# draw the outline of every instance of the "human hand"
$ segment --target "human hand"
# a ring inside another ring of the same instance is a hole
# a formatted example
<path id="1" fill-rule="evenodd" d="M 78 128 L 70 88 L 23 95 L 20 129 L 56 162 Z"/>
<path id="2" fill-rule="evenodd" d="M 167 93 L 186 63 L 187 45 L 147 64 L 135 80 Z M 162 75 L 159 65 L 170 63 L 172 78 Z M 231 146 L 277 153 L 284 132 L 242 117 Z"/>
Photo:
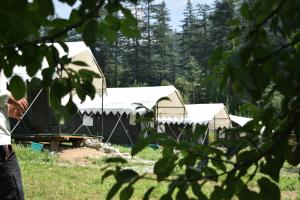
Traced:
<path id="1" fill-rule="evenodd" d="M 25 112 L 28 107 L 28 103 L 26 99 L 24 98 L 23 98 L 19 100 L 15 100 L 14 97 L 10 96 L 8 102 L 8 104 L 10 104 L 23 112 Z"/>
<path id="2" fill-rule="evenodd" d="M 23 115 L 23 114 L 22 110 L 17 108 L 15 105 L 9 104 L 8 105 L 8 116 L 12 118 L 14 118 L 18 120 L 22 120 L 21 119 Z"/>
<path id="3" fill-rule="evenodd" d="M 28 103 L 26 99 L 25 98 L 21 98 L 23 99 L 17 100 L 17 101 L 18 108 L 19 106 L 24 113 L 28 107 Z"/>

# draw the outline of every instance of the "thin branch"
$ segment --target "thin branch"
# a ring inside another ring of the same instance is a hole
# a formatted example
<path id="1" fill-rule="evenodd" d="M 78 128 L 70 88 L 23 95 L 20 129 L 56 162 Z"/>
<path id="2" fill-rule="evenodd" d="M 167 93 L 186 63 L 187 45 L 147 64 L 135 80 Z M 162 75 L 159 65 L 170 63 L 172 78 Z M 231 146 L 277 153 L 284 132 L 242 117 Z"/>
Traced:
<path id="1" fill-rule="evenodd" d="M 106 0 L 99 0 L 98 4 L 93 12 L 92 12 L 84 18 L 79 21 L 78 22 L 73 24 L 54 34 L 50 36 L 45 36 L 35 40 L 28 41 L 24 41 L 20 43 L 16 43 L 8 46 L 22 46 L 34 44 L 50 42 L 52 43 L 56 40 L 55 39 L 63 35 L 69 31 L 73 29 L 75 29 L 82 26 L 84 23 L 90 19 L 91 19 L 95 18 L 99 16 L 98 14 L 103 5 L 105 1 Z"/>
<path id="2" fill-rule="evenodd" d="M 236 163 L 228 160 L 218 159 L 220 158 L 206 156 L 201 154 L 194 153 L 195 152 L 189 152 L 192 153 L 195 155 L 196 155 L 204 159 L 208 159 L 216 161 L 225 163 L 233 165 L 237 164 Z"/>
<path id="3" fill-rule="evenodd" d="M 173 181 L 181 182 L 185 182 L 189 181 L 187 182 L 204 181 L 209 181 L 214 178 L 218 178 L 219 177 L 227 174 L 232 172 L 233 170 L 234 172 L 234 167 L 233 169 L 214 175 L 204 176 L 200 178 L 196 177 L 198 178 L 192 178 L 188 179 L 184 178 L 185 179 L 166 178 L 160 181 L 169 182 L 175 182 Z M 145 176 L 145 174 L 143 174 L 142 178 L 148 180 L 157 181 L 157 178 L 154 178 L 149 176 Z"/>
<path id="4" fill-rule="evenodd" d="M 268 55 L 263 58 L 255 60 L 255 63 L 260 64 L 264 63 L 274 56 L 278 55 L 280 53 L 287 48 L 296 44 L 299 42 L 300 42 L 300 38 L 299 38 L 295 40 L 290 42 L 291 43 L 288 43 L 284 45 L 280 48 L 274 51 Z"/>
<path id="5" fill-rule="evenodd" d="M 261 23 L 254 25 L 256 28 L 257 29 L 265 24 L 281 10 L 283 6 L 287 1 L 288 0 L 282 0 L 276 8 L 276 9 L 273 10 Z"/>
<path id="6" fill-rule="evenodd" d="M 240 163 L 235 166 L 236 169 L 239 169 L 245 166 L 248 166 L 254 164 L 252 163 L 256 163 L 262 158 L 273 151 L 277 146 L 277 145 L 285 139 L 289 137 L 292 130 L 292 127 L 288 127 L 287 130 L 277 133 L 278 136 L 270 148 L 263 152 L 260 152 L 259 156 L 258 156 L 252 160 L 247 161 Z M 273 134 L 276 135 L 276 133 Z"/>

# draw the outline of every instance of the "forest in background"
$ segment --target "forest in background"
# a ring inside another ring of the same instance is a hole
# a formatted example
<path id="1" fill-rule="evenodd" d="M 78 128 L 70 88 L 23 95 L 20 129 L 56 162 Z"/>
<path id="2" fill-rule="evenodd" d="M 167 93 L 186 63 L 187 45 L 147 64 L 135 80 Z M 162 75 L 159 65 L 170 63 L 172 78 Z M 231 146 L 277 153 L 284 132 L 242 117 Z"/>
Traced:
<path id="1" fill-rule="evenodd" d="M 229 31 L 228 21 L 239 14 L 238 9 L 240 1 L 228 0 L 216 0 L 213 5 L 203 4 L 199 4 L 193 5 L 190 0 L 187 0 L 183 14 L 180 31 L 171 29 L 169 12 L 164 1 L 160 3 L 154 3 L 154 0 L 144 0 L 132 8 L 132 12 L 138 20 L 138 24 L 140 31 L 139 37 L 133 39 L 128 38 L 121 34 L 107 33 L 113 42 L 109 42 L 99 39 L 96 42 L 91 48 L 105 75 L 108 87 L 152 86 L 169 85 L 174 85 L 182 94 L 185 103 L 224 103 L 227 107 L 230 113 L 240 113 L 241 98 L 232 95 L 221 89 L 213 73 L 214 70 L 208 67 L 208 58 L 214 48 L 218 45 L 229 46 L 228 42 L 225 38 Z M 74 41 L 78 40 L 79 36 L 71 32 L 70 35 L 70 41 Z"/>

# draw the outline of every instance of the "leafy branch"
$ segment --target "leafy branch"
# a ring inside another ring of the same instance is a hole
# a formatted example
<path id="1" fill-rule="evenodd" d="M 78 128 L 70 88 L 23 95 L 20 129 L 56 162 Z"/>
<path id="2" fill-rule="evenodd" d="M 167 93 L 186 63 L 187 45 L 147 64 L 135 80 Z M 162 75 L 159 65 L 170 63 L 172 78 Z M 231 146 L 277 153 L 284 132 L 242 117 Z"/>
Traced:
<path id="1" fill-rule="evenodd" d="M 66 27 L 62 30 L 52 35 L 44 36 L 38 39 L 29 41 L 24 41 L 10 45 L 5 45 L 8 46 L 18 46 L 22 47 L 22 46 L 49 42 L 53 43 L 54 42 L 56 38 L 58 38 L 62 36 L 71 30 L 74 29 L 81 27 L 84 23 L 91 19 L 93 19 L 97 17 L 99 17 L 99 12 L 102 7 L 103 7 L 105 0 L 99 0 L 99 1 L 96 5 L 96 6 L 95 10 L 91 12 L 82 19 L 79 21 Z"/>
<path id="2" fill-rule="evenodd" d="M 284 5 L 287 1 L 288 0 L 281 0 L 276 8 L 263 20 L 259 23 L 255 25 L 254 24 L 255 30 L 252 30 L 255 32 L 262 26 L 266 24 L 267 22 L 277 14 L 280 12 Z"/>
<path id="3" fill-rule="evenodd" d="M 274 51 L 268 55 L 262 58 L 258 59 L 257 58 L 254 62 L 257 64 L 262 64 L 266 62 L 272 58 L 273 57 L 281 53 L 281 52 L 289 47 L 293 46 L 300 42 L 300 37 L 298 38 L 297 38 L 288 43 L 284 45 L 278 49 Z"/>

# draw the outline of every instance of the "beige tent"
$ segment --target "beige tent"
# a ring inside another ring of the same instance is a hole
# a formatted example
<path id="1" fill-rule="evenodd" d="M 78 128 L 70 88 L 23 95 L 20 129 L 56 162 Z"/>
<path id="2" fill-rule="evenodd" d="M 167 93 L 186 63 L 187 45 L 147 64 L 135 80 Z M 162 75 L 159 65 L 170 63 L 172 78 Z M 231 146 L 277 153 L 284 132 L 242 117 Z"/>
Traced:
<path id="1" fill-rule="evenodd" d="M 41 90 L 38 92 L 29 90 L 28 95 L 28 99 L 30 103 L 29 109 L 29 117 L 32 122 L 32 124 L 44 133 L 52 132 L 59 132 L 61 131 L 56 127 L 60 127 L 54 119 L 52 112 L 49 108 L 49 100 L 48 96 L 49 90 Z M 106 93 L 106 85 L 105 78 L 102 72 L 91 51 L 83 42 L 66 42 L 68 49 L 68 56 L 72 62 L 76 61 L 80 61 L 85 62 L 88 66 L 81 66 L 75 65 L 71 63 L 63 67 L 78 71 L 81 69 L 87 69 L 92 71 L 98 74 L 100 77 L 93 80 L 93 84 L 96 90 L 97 96 L 101 96 Z M 19 76 L 25 80 L 29 80 L 32 78 L 27 75 L 25 67 L 19 66 L 15 66 L 13 74 Z M 42 69 L 38 71 L 35 77 L 42 79 L 41 70 L 49 67 L 49 66 L 45 58 L 42 64 Z M 58 43 L 54 43 L 55 48 L 57 49 L 60 57 L 64 56 L 67 54 L 63 49 Z M 58 78 L 58 74 L 52 78 Z M 66 74 L 62 74 L 63 77 L 66 77 Z M 101 107 L 101 104 L 97 106 Z M 26 111 L 24 115 L 28 112 Z M 14 128 L 18 127 L 16 125 Z"/>
<path id="2" fill-rule="evenodd" d="M 68 49 L 68 56 L 71 60 L 71 62 L 77 61 L 81 61 L 87 64 L 87 66 L 79 66 L 71 63 L 63 67 L 79 72 L 78 71 L 81 69 L 86 69 L 94 72 L 99 75 L 99 78 L 95 78 L 93 81 L 93 84 L 98 94 L 101 95 L 103 89 L 103 93 L 106 93 L 106 83 L 104 75 L 100 67 L 96 61 L 89 47 L 85 45 L 85 43 L 81 41 L 77 42 L 66 42 L 65 44 L 67 45 Z M 13 74 L 16 75 L 20 76 L 23 80 L 29 80 L 32 78 L 27 75 L 26 68 L 21 66 L 15 66 L 14 69 Z M 60 57 L 61 57 L 67 54 L 63 49 L 58 43 L 54 43 L 55 48 L 57 49 Z M 45 69 L 49 67 L 49 66 L 47 62 L 45 58 L 42 63 L 42 69 Z M 35 76 L 36 77 L 42 79 L 41 70 L 39 70 Z M 67 73 L 63 73 L 62 75 L 63 77 L 67 77 Z"/>
<path id="3" fill-rule="evenodd" d="M 71 69 L 77 72 L 82 69 L 86 69 L 94 72 L 99 75 L 99 78 L 95 78 L 93 81 L 93 84 L 95 88 L 97 93 L 101 95 L 103 89 L 103 93 L 106 93 L 106 83 L 104 75 L 100 67 L 96 61 L 89 47 L 88 47 L 83 43 L 85 42 L 66 42 L 65 44 L 69 47 L 68 57 L 71 58 L 71 62 L 77 61 L 81 61 L 88 65 L 86 66 L 79 66 L 71 63 L 65 66 L 64 67 L 68 69 Z M 55 43 L 54 46 L 58 49 L 60 56 L 62 56 L 66 54 L 59 44 Z M 67 77 L 67 73 L 63 73 L 62 75 L 63 77 Z"/>

